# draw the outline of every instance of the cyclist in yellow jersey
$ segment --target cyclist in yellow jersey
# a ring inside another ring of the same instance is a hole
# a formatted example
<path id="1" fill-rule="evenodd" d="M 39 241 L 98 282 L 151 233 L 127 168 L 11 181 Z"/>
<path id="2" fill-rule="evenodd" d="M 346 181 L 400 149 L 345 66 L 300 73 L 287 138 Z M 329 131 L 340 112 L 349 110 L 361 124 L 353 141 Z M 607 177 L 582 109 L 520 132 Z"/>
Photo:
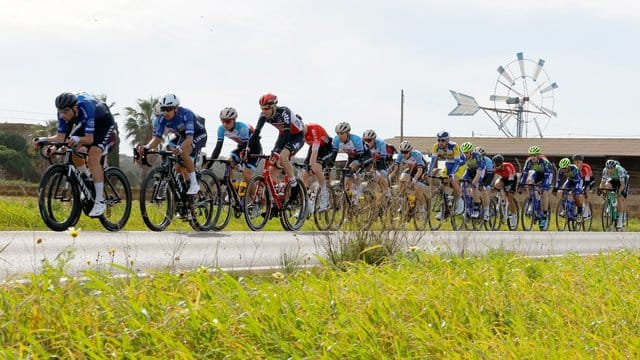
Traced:
<path id="1" fill-rule="evenodd" d="M 457 143 L 449 140 L 449 133 L 446 131 L 442 131 L 437 134 L 437 141 L 433 146 L 431 160 L 428 167 L 427 173 L 431 176 L 448 177 L 456 198 L 456 203 L 455 212 L 458 214 L 464 211 L 464 204 L 461 196 L 462 194 L 459 179 L 464 172 L 466 159 L 461 152 Z M 437 164 L 438 160 L 445 160 L 445 168 L 441 169 L 434 168 Z"/>

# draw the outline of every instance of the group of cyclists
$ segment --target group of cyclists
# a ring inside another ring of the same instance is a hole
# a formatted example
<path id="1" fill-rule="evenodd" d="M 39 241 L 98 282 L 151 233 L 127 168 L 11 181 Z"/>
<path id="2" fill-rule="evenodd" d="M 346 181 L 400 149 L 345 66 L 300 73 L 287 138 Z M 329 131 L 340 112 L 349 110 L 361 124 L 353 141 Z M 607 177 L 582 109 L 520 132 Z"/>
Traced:
<path id="1" fill-rule="evenodd" d="M 277 96 L 268 92 L 259 98 L 260 114 L 255 126 L 238 120 L 238 112 L 232 107 L 225 107 L 220 111 L 216 145 L 211 155 L 212 160 L 219 158 L 226 137 L 237 144 L 229 156 L 241 168 L 243 180 L 249 182 L 257 168 L 258 157 L 263 151 L 260 134 L 266 122 L 278 129 L 278 138 L 270 152 L 272 160 L 279 165 L 273 168 L 272 178 L 278 178 L 276 172 L 286 173 L 291 189 L 291 199 L 296 199 L 299 188 L 292 163 L 293 158 L 306 143 L 308 147 L 302 181 L 308 186 L 313 179 L 319 184 L 319 212 L 329 208 L 329 195 L 324 171 L 333 166 L 339 152 L 347 155 L 346 167 L 352 172 L 345 175 L 345 186 L 353 190 L 355 204 L 362 189 L 356 174 L 362 171 L 374 172 L 375 184 L 383 195 L 391 196 L 390 180 L 397 180 L 403 186 L 413 186 L 416 190 L 417 205 L 427 206 L 427 188 L 437 179 L 447 179 L 455 197 L 454 212 L 461 213 L 464 208 L 461 180 L 471 183 L 473 203 L 471 217 L 489 218 L 490 191 L 504 191 L 510 210 L 515 210 L 514 192 L 522 192 L 524 186 L 530 184 L 540 186 L 543 214 L 539 227 L 544 228 L 550 205 L 549 193 L 555 194 L 567 191 L 575 200 L 579 215 L 584 218 L 590 217 L 587 193 L 595 184 L 591 168 L 580 154 L 562 158 L 556 167 L 543 155 L 540 146 L 531 146 L 519 180 L 513 163 L 509 162 L 499 153 L 490 158 L 483 147 L 466 142 L 459 145 L 450 139 L 448 131 L 438 132 L 431 151 L 430 161 L 408 141 L 401 141 L 394 157 L 395 148 L 378 137 L 373 129 L 364 130 L 361 135 L 353 133 L 349 122 L 339 122 L 334 128 L 334 137 L 320 124 L 305 121 L 288 107 L 279 105 Z M 88 216 L 100 217 L 106 208 L 102 192 L 104 184 L 101 158 L 113 148 L 117 139 L 115 122 L 108 106 L 87 93 L 77 94 L 66 92 L 57 96 L 55 101 L 58 117 L 57 135 L 33 139 L 36 147 L 42 142 L 67 142 L 67 146 L 82 146 L 87 148 L 88 160 L 74 159 L 75 166 L 87 176 L 92 176 L 96 191 L 96 201 Z M 137 146 L 136 151 L 141 154 L 160 145 L 169 132 L 168 148 L 183 160 L 183 176 L 188 182 L 187 195 L 198 194 L 199 186 L 196 178 L 195 159 L 207 142 L 207 132 L 203 118 L 181 104 L 176 94 L 165 94 L 155 107 L 152 139 L 146 144 Z M 600 187 L 617 192 L 619 217 L 617 227 L 622 227 L 626 213 L 625 199 L 628 193 L 629 175 L 617 160 L 610 159 L 605 162 Z M 508 220 L 517 224 L 517 216 Z M 438 162 L 444 162 L 444 167 L 438 167 Z M 441 219 L 445 214 L 435 214 Z"/>

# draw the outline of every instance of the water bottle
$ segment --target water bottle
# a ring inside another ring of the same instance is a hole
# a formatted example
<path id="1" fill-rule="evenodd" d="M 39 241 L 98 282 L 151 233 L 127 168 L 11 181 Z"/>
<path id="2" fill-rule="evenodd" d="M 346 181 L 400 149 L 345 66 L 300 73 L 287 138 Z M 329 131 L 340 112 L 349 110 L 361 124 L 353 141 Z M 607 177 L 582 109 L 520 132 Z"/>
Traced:
<path id="1" fill-rule="evenodd" d="M 235 189 L 237 193 L 239 189 L 239 184 L 237 180 L 235 179 L 232 180 L 232 185 L 234 189 Z"/>
<path id="2" fill-rule="evenodd" d="M 278 196 L 284 196 L 284 192 L 286 187 L 286 183 L 283 181 L 281 181 L 277 183 L 276 188 L 276 192 Z"/>
<path id="3" fill-rule="evenodd" d="M 415 207 L 416 200 L 416 196 L 412 194 L 410 194 L 409 196 L 408 194 L 409 205 L 411 208 Z"/>
<path id="4" fill-rule="evenodd" d="M 243 180 L 237 187 L 237 191 L 239 196 L 242 197 L 245 195 L 246 188 L 247 186 L 247 182 Z"/>

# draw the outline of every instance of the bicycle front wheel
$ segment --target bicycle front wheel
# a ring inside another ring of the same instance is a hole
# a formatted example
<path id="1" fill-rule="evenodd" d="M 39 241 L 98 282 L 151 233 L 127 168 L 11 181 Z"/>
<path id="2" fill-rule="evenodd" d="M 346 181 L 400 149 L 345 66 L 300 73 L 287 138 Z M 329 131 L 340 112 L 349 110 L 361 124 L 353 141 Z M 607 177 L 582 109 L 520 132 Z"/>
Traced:
<path id="1" fill-rule="evenodd" d="M 221 191 L 220 192 L 221 196 L 218 200 L 218 204 L 220 211 L 218 218 L 215 224 L 213 229 L 217 231 L 223 230 L 228 224 L 230 220 L 231 216 L 234 211 L 233 206 L 234 196 L 231 183 L 227 182 L 220 187 Z M 242 198 L 238 201 L 243 202 L 245 198 Z"/>
<path id="2" fill-rule="evenodd" d="M 131 191 L 130 185 L 124 173 L 119 168 L 107 168 L 104 172 L 104 197 L 107 207 L 104 213 L 99 219 L 103 226 L 110 231 L 118 231 L 124 228 L 130 216 L 132 204 Z"/>
<path id="3" fill-rule="evenodd" d="M 246 222 L 250 229 L 254 231 L 262 230 L 270 218 L 271 214 L 271 205 L 272 203 L 271 194 L 267 186 L 268 186 L 265 180 L 260 174 L 251 179 L 247 186 L 247 190 L 245 194 L 245 202 L 244 213 Z"/>
<path id="4" fill-rule="evenodd" d="M 522 226 L 524 231 L 531 231 L 536 220 L 536 216 L 533 201 L 531 197 L 527 196 L 523 203 L 521 214 L 521 220 Z"/>
<path id="5" fill-rule="evenodd" d="M 323 231 L 330 230 L 335 217 L 337 207 L 335 205 L 336 198 L 332 190 L 328 190 L 328 195 L 329 208 L 320 211 L 321 201 L 319 201 L 320 194 L 317 194 L 316 198 L 315 207 L 313 214 L 314 222 L 318 230 Z"/>
<path id="6" fill-rule="evenodd" d="M 68 167 L 62 164 L 51 166 L 44 174 L 39 185 L 39 199 L 38 203 L 41 216 L 46 225 L 52 230 L 57 231 L 63 231 L 74 225 L 78 222 L 81 212 L 82 207 L 79 190 L 71 178 L 67 176 L 68 172 Z"/>
<path id="7" fill-rule="evenodd" d="M 568 216 L 567 212 L 566 203 L 562 198 L 557 204 L 555 216 L 555 220 L 558 231 L 565 231 L 569 227 L 570 231 Z"/>
<path id="8" fill-rule="evenodd" d="M 438 191 L 433 193 L 429 202 L 430 211 L 429 212 L 429 225 L 431 230 L 434 231 L 440 229 L 444 220 L 446 213 L 446 205 L 443 198 L 443 192 Z"/>
<path id="9" fill-rule="evenodd" d="M 169 180 L 169 174 L 162 168 L 154 168 L 148 175 L 143 182 L 140 191 L 140 208 L 142 217 L 144 222 L 151 231 L 162 231 L 169 226 L 172 221 L 175 211 L 174 190 Z"/>
<path id="10" fill-rule="evenodd" d="M 211 183 L 201 176 L 198 176 L 198 182 L 200 189 L 197 193 L 189 197 L 191 216 L 189 221 L 192 228 L 197 231 L 207 231 L 212 229 L 215 225 L 217 218 L 215 217 L 219 216 L 219 208 L 216 203 L 219 196 L 219 188 L 216 190 L 212 190 L 209 185 Z M 215 187 L 216 182 L 212 183 Z"/>
<path id="11" fill-rule="evenodd" d="M 281 224 L 285 230 L 293 231 L 297 231 L 303 226 L 307 216 L 307 190 L 301 179 L 297 179 L 298 187 L 299 187 L 296 198 L 291 198 L 291 185 L 287 184 L 286 194 L 286 198 L 283 209 L 280 214 Z"/>
<path id="12" fill-rule="evenodd" d="M 616 220 L 614 219 L 613 218 L 612 210 L 613 208 L 607 200 L 606 199 L 604 203 L 603 203 L 601 215 L 602 219 L 602 225 L 603 231 L 615 231 Z"/>

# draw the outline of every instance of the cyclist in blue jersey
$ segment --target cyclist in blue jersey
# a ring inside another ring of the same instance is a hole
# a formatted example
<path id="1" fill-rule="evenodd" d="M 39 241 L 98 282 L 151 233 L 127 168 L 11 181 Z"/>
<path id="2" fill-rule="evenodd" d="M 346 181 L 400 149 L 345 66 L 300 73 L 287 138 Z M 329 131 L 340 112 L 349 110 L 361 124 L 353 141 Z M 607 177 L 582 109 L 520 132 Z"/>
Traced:
<path id="1" fill-rule="evenodd" d="M 529 156 L 526 161 L 523 169 L 520 183 L 518 186 L 518 193 L 521 193 L 524 185 L 529 184 L 541 185 L 542 191 L 542 200 L 543 218 L 539 220 L 539 225 L 541 229 L 546 227 L 546 219 L 549 213 L 549 192 L 553 176 L 553 167 L 551 163 L 545 156 L 541 154 L 541 147 L 534 145 L 528 149 Z"/>
<path id="2" fill-rule="evenodd" d="M 629 181 L 630 177 L 626 169 L 620 165 L 620 164 L 617 160 L 609 159 L 605 163 L 601 180 L 600 188 L 611 189 L 617 193 L 617 208 L 619 215 L 616 227 L 619 229 L 623 228 L 626 220 L 627 210 L 626 198 L 628 194 Z"/>
<path id="3" fill-rule="evenodd" d="M 237 144 L 237 146 L 231 153 L 231 157 L 236 164 L 241 164 L 243 168 L 243 180 L 248 183 L 257 167 L 258 158 L 246 155 L 258 155 L 262 154 L 262 147 L 259 139 L 249 146 L 249 139 L 254 130 L 251 126 L 237 120 L 237 111 L 232 107 L 227 107 L 222 109 L 219 116 L 222 124 L 218 127 L 217 134 L 217 140 L 216 145 L 211 155 L 212 159 L 217 159 L 221 152 L 225 136 Z"/>
<path id="4" fill-rule="evenodd" d="M 461 179 L 471 181 L 473 201 L 473 211 L 470 217 L 477 218 L 480 216 L 480 203 L 481 193 L 484 203 L 484 219 L 489 221 L 489 207 L 488 196 L 484 196 L 485 191 L 482 190 L 482 185 L 484 182 L 484 178 L 486 169 L 486 165 L 482 155 L 478 152 L 474 150 L 474 145 L 470 142 L 465 142 L 459 147 L 465 158 L 466 170 Z"/>
<path id="5" fill-rule="evenodd" d="M 342 152 L 347 154 L 347 165 L 351 170 L 354 173 L 362 166 L 370 162 L 370 153 L 365 147 L 361 137 L 350 133 L 351 129 L 350 124 L 346 122 L 341 122 L 336 125 L 335 131 L 337 135 L 333 138 L 332 147 L 332 151 L 327 157 L 329 163 L 333 163 L 337 156 L 338 152 Z M 357 182 L 356 185 L 353 198 L 355 203 L 357 203 L 362 190 L 360 185 Z M 353 189 L 354 184 L 357 180 L 357 177 L 355 182 L 352 176 L 348 176 L 345 182 L 345 186 L 349 189 Z"/>
<path id="6" fill-rule="evenodd" d="M 102 215 L 106 208 L 104 196 L 104 173 L 101 158 L 109 153 L 115 145 L 117 140 L 117 132 L 115 122 L 108 106 L 89 94 L 83 93 L 76 95 L 65 91 L 55 98 L 55 105 L 58 111 L 58 123 L 57 134 L 51 137 L 36 138 L 34 146 L 38 146 L 40 141 L 57 142 L 62 142 L 66 140 L 69 146 L 84 147 L 89 148 L 86 166 L 81 158 L 74 156 L 73 161 L 75 166 L 86 176 L 92 175 L 96 193 L 95 203 L 88 215 L 92 217 L 98 217 Z"/>
<path id="7" fill-rule="evenodd" d="M 207 133 L 202 118 L 197 115 L 187 108 L 180 106 L 180 102 L 176 95 L 168 93 L 160 100 L 162 115 L 154 132 L 153 137 L 149 143 L 143 146 L 138 146 L 138 152 L 142 154 L 149 149 L 157 147 L 162 141 L 165 128 L 172 134 L 174 140 L 171 142 L 175 144 L 172 150 L 174 154 L 182 159 L 187 172 L 190 183 L 187 193 L 189 195 L 194 195 L 200 190 L 195 171 L 194 159 L 199 154 L 201 149 L 205 146 L 207 138 Z"/>
<path id="8" fill-rule="evenodd" d="M 399 180 L 400 184 L 410 182 L 416 187 L 416 199 L 418 205 L 423 206 L 426 204 L 425 190 L 426 184 L 423 178 L 426 163 L 420 151 L 416 150 L 411 142 L 406 140 L 400 143 L 399 148 L 400 153 L 389 169 L 389 173 L 392 174 L 404 166 L 404 169 L 400 176 Z"/>
<path id="9" fill-rule="evenodd" d="M 249 146 L 255 146 L 255 143 L 259 140 L 261 131 L 266 122 L 278 129 L 278 137 L 274 146 L 271 152 L 272 160 L 282 165 L 284 172 L 288 177 L 291 188 L 290 201 L 292 204 L 296 202 L 300 191 L 290 159 L 304 146 L 304 124 L 300 118 L 296 116 L 288 107 L 282 106 L 278 106 L 278 99 L 276 95 L 268 93 L 260 97 L 259 102 L 261 113 L 254 131 L 249 140 Z"/>
<path id="10" fill-rule="evenodd" d="M 556 179 L 556 183 L 552 191 L 554 197 L 559 191 L 560 195 L 560 199 L 563 199 L 563 191 L 566 190 L 571 194 L 569 196 L 574 198 L 578 211 L 578 215 L 582 217 L 587 217 L 588 214 L 584 211 L 584 201 L 583 192 L 584 184 L 580 169 L 576 165 L 572 164 L 570 158 L 563 158 L 559 161 Z M 559 215 L 564 216 L 564 214 L 560 214 Z"/>
<path id="11" fill-rule="evenodd" d="M 485 170 L 483 178 L 480 184 L 481 195 L 485 204 L 489 204 L 490 200 L 489 201 L 490 191 L 493 187 L 493 185 L 495 174 L 495 167 L 492 158 L 486 155 L 485 149 L 481 146 L 477 146 L 474 151 L 478 152 L 482 156 L 484 163 Z"/>
<path id="12" fill-rule="evenodd" d="M 375 131 L 370 129 L 365 131 L 362 136 L 363 143 L 368 147 L 376 169 L 376 173 L 377 183 L 380 189 L 389 190 L 388 176 L 387 169 L 388 155 L 386 150 L 387 144 L 381 139 L 377 139 L 377 135 Z"/>

